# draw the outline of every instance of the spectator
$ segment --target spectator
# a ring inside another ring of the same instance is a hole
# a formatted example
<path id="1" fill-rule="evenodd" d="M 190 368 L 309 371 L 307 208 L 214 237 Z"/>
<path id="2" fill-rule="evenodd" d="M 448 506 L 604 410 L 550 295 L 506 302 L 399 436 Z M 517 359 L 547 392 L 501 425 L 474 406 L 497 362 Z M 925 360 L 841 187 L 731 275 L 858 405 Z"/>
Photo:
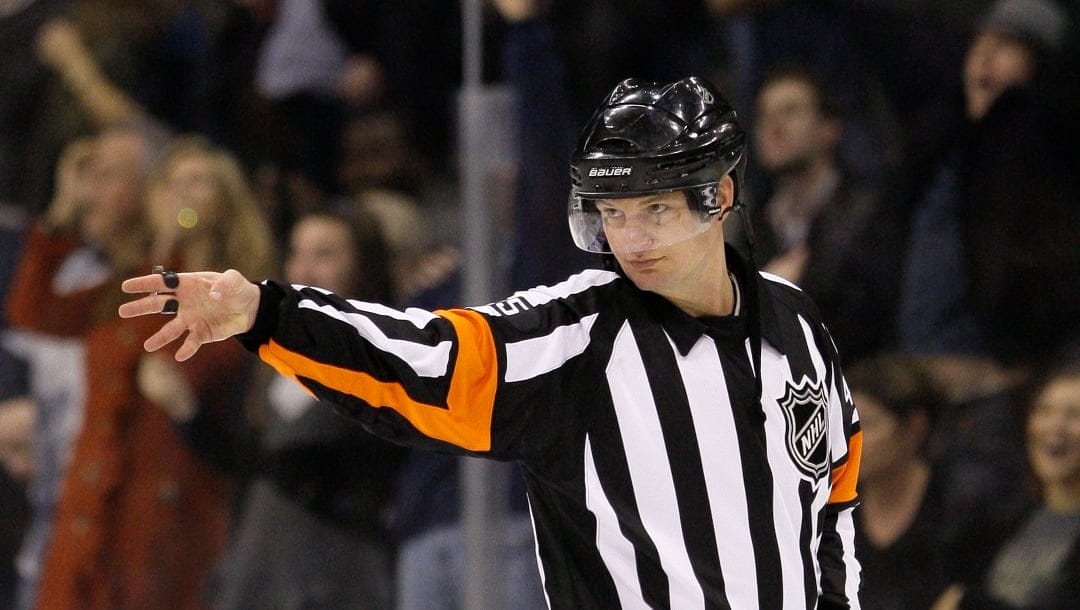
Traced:
<path id="1" fill-rule="evenodd" d="M 863 571 L 862 604 L 876 610 L 911 610 L 928 608 L 952 581 L 971 582 L 984 570 L 987 556 L 1002 540 L 1011 515 L 1000 516 L 999 503 L 1005 500 L 986 487 L 979 490 L 967 489 L 960 495 L 951 483 L 949 465 L 934 461 L 928 449 L 938 415 L 947 407 L 945 397 L 917 359 L 894 354 L 880 354 L 857 362 L 845 372 L 858 409 L 864 437 L 864 457 L 860 471 L 859 489 L 862 502 L 856 513 L 856 549 Z"/>
<path id="2" fill-rule="evenodd" d="M 949 494 L 962 504 L 983 502 L 986 497 L 993 497 L 992 509 L 1006 521 L 1026 508 L 1029 498 L 1022 483 L 1027 471 L 1022 435 L 1016 432 L 1022 428 L 1023 421 L 1018 412 L 1017 401 L 1030 372 L 1026 367 L 1007 367 L 991 358 L 961 358 L 945 355 L 917 357 L 921 367 L 932 380 L 946 401 L 935 416 L 935 424 L 926 450 L 934 464 L 944 473 Z"/>
<path id="3" fill-rule="evenodd" d="M 800 64 L 784 64 L 766 75 L 757 97 L 755 124 L 756 158 L 765 178 L 764 188 L 757 194 L 761 204 L 751 206 L 756 253 L 764 269 L 799 285 L 816 302 L 845 361 L 852 361 L 882 346 L 884 339 L 877 322 L 887 310 L 880 294 L 861 288 L 876 283 L 872 281 L 853 283 L 852 278 L 860 275 L 875 281 L 877 270 L 866 255 L 866 243 L 877 229 L 870 223 L 877 210 L 878 196 L 870 184 L 845 166 L 837 153 L 844 135 L 845 116 L 838 103 L 818 78 Z"/>
<path id="4" fill-rule="evenodd" d="M 403 449 L 369 435 L 358 423 L 331 411 L 283 377 L 274 377 L 265 390 L 259 458 L 229 550 L 219 563 L 213 580 L 211 607 L 222 609 L 322 608 L 383 609 L 392 607 L 393 551 L 388 535 L 389 495 Z M 354 210 L 323 210 L 304 215 L 293 227 L 284 271 L 291 283 L 320 286 L 363 300 L 386 300 L 393 296 L 387 251 L 375 220 Z"/>
<path id="5" fill-rule="evenodd" d="M 411 144 L 406 125 L 398 112 L 388 110 L 359 113 L 350 117 L 344 126 L 341 162 L 338 168 L 338 180 L 345 194 L 354 195 L 373 189 L 387 189 L 414 196 L 421 196 L 423 184 L 431 179 L 427 176 L 426 163 L 416 148 Z"/>
<path id="6" fill-rule="evenodd" d="M 1064 610 L 1075 607 L 1080 595 L 1080 454 L 1080 362 L 1074 347 L 1036 383 L 1029 399 L 1025 430 L 1027 450 L 1034 483 L 1038 486 L 1039 502 L 991 560 L 990 568 L 984 579 L 968 586 L 954 585 L 934 605 L 933 610 L 969 609 L 974 610 Z"/>
<path id="7" fill-rule="evenodd" d="M 151 260 L 190 264 L 200 263 L 215 268 L 242 267 L 269 271 L 275 268 L 272 235 L 240 164 L 232 154 L 196 134 L 175 138 L 152 176 L 148 187 L 149 223 L 154 233 Z M 169 383 L 169 379 L 179 379 L 170 362 L 162 359 L 142 359 L 137 372 L 141 390 L 173 418 L 191 449 L 201 457 L 226 470 L 243 461 L 243 446 L 234 446 L 232 440 L 248 431 L 244 410 L 221 399 L 204 405 L 184 387 Z M 243 395 L 243 390 L 238 387 L 233 398 Z"/>
<path id="8" fill-rule="evenodd" d="M 239 265 L 268 272 L 274 268 L 273 242 L 268 238 L 268 228 L 258 203 L 254 198 L 246 175 L 232 154 L 197 135 L 177 137 L 168 148 L 164 158 L 155 170 L 149 185 L 150 208 L 149 219 L 154 232 L 153 257 L 163 261 L 179 256 L 196 264 L 218 268 Z"/>
<path id="9" fill-rule="evenodd" d="M 981 21 L 964 60 L 964 101 L 952 101 L 949 112 L 932 106 L 926 109 L 936 123 L 918 130 L 931 143 L 910 145 L 907 151 L 908 166 L 892 190 L 896 196 L 878 225 L 896 234 L 883 234 L 881 244 L 891 243 L 881 258 L 897 261 L 897 268 L 880 276 L 901 278 L 896 295 L 898 346 L 909 353 L 949 355 L 960 358 L 992 357 L 1006 363 L 1024 363 L 1078 334 L 1080 296 L 1075 279 L 1080 273 L 1080 235 L 1071 228 L 1080 225 L 1080 178 L 1074 170 L 1078 158 L 1070 137 L 1077 125 L 1074 114 L 1055 114 L 1065 107 L 1055 96 L 1060 46 L 1065 25 L 1064 11 L 1050 0 L 999 0 Z"/>
<path id="10" fill-rule="evenodd" d="M 440 173 L 452 171 L 455 129 L 454 96 L 461 83 L 462 49 L 461 41 L 462 15 L 460 3 L 440 0 L 382 0 L 367 2 L 355 2 L 351 0 L 318 0 L 313 4 L 321 4 L 330 26 L 346 45 L 353 60 L 350 75 L 366 77 L 347 81 L 371 83 L 381 109 L 392 109 L 400 113 L 412 142 L 421 158 Z M 377 72 L 369 69 L 377 64 Z"/>
<path id="11" fill-rule="evenodd" d="M 210 15 L 194 3 L 151 0 L 37 0 L 12 16 L 13 36 L 0 32 L 5 48 L 9 40 L 20 47 L 16 57 L 34 53 L 34 63 L 20 69 L 13 83 L 28 82 L 30 88 L 25 91 L 4 89 L 6 97 L 14 102 L 12 122 L 26 121 L 33 134 L 19 150 L 21 173 L 13 178 L 21 183 L 23 196 L 17 202 L 36 215 L 49 201 L 53 166 L 67 142 L 102 128 L 151 116 L 169 125 L 194 123 L 195 101 L 203 89 L 192 84 L 200 70 L 202 39 L 209 25 Z M 19 138 L 18 127 L 9 133 L 5 124 L 4 134 Z M 188 49 L 174 54 L 169 46 Z M 32 96 L 28 102 L 21 95 Z"/>
<path id="12" fill-rule="evenodd" d="M 461 261 L 460 249 L 441 234 L 448 229 L 436 226 L 442 219 L 407 195 L 384 189 L 370 189 L 354 194 L 353 198 L 360 209 L 376 219 L 386 240 L 390 253 L 388 264 L 392 273 L 394 292 L 391 302 L 405 306 L 446 307 L 459 300 Z"/>
<path id="13" fill-rule="evenodd" d="M 365 103 L 378 95 L 382 79 L 379 63 L 369 56 L 351 56 L 345 42 L 331 26 L 322 2 L 310 0 L 281 0 L 276 7 L 275 17 L 260 47 L 255 75 L 255 83 L 260 93 L 277 107 L 281 141 L 278 149 L 283 172 L 297 174 L 328 196 L 338 192 L 335 170 L 338 165 L 341 145 L 341 132 L 350 102 Z"/>
<path id="14" fill-rule="evenodd" d="M 242 391 L 243 372 L 250 361 L 243 353 L 226 346 L 185 367 L 141 354 L 142 329 L 116 326 L 98 316 L 101 307 L 110 307 L 115 295 L 108 285 L 65 296 L 49 292 L 58 256 L 49 255 L 49 242 L 43 239 L 40 247 L 28 246 L 28 260 L 39 262 L 35 273 L 22 274 L 23 315 L 34 320 L 43 332 L 82 336 L 86 343 L 85 366 L 78 371 L 87 382 L 85 416 L 63 486 L 37 592 L 36 608 L 195 608 L 203 580 L 225 540 L 230 504 L 225 477 L 184 442 L 197 432 L 179 429 L 173 420 L 198 405 L 217 413 L 227 413 Z M 118 218 L 97 206 L 83 215 L 83 236 L 104 238 L 112 269 L 147 268 L 151 250 L 169 258 L 159 262 L 181 265 L 187 259 L 214 266 L 247 267 L 267 273 L 271 238 L 257 222 L 242 176 L 226 154 L 182 140 L 155 171 L 146 190 L 143 185 L 146 163 L 154 156 L 151 142 L 142 137 L 131 146 L 126 186 L 130 218 L 148 218 L 152 238 L 120 246 L 139 234 L 142 223 L 129 220 L 124 229 L 100 233 L 99 225 Z M 182 238 L 162 226 L 163 211 L 172 212 L 172 222 L 188 224 L 171 209 L 170 189 L 188 189 L 202 222 Z M 117 199 L 104 192 L 94 198 L 94 205 L 106 206 Z M 116 161 L 116 155 L 102 155 L 99 159 Z M 111 175 L 102 170 L 99 181 Z"/>
<path id="15" fill-rule="evenodd" d="M 703 0 L 708 12 L 708 36 L 702 49 L 706 54 L 697 60 L 711 69 L 716 79 L 732 92 L 734 107 L 750 109 L 771 67 L 795 61 L 805 66 L 818 78 L 845 109 L 844 137 L 837 146 L 837 154 L 847 169 L 862 179 L 878 179 L 890 171 L 895 144 L 894 110 L 870 56 L 857 35 L 864 3 L 835 3 L 816 0 Z M 755 158 L 750 158 L 750 174 L 754 172 Z"/>
<path id="16" fill-rule="evenodd" d="M 96 295 L 105 289 L 111 273 L 129 264 L 128 250 L 144 250 L 146 241 L 140 198 L 145 171 L 147 140 L 137 129 L 124 127 L 105 130 L 96 137 L 75 140 L 67 146 L 56 169 L 54 196 L 46 212 L 25 230 L 25 243 L 5 305 L 12 328 L 4 343 L 29 363 L 28 394 L 35 408 L 34 471 L 28 487 L 31 519 L 17 559 L 19 585 L 16 608 L 31 608 L 46 546 L 51 533 L 57 500 L 83 416 L 86 389 L 84 337 L 78 327 L 65 324 L 74 317 L 71 311 L 54 310 L 37 299 L 42 290 L 61 296 L 85 314 Z"/>
<path id="17" fill-rule="evenodd" d="M 934 378 L 957 399 L 939 416 L 939 429 L 951 431 L 934 439 L 933 453 L 949 468 L 950 494 L 970 496 L 962 504 L 990 495 L 995 512 L 1015 514 L 1017 471 L 1022 469 L 1011 389 L 1040 358 L 1077 335 L 1080 316 L 1080 243 L 1074 227 L 1080 225 L 1080 184 L 1075 147 L 1071 143 L 1077 124 L 1071 112 L 1062 114 L 1060 42 L 1065 25 L 1063 10 L 1049 0 L 1000 0 L 981 18 L 964 60 L 964 94 L 921 110 L 931 118 L 909 141 L 907 166 L 890 192 L 889 202 L 875 223 L 881 231 L 876 258 L 887 263 L 879 279 L 899 278 L 886 292 L 896 292 L 896 349 L 928 358 Z"/>

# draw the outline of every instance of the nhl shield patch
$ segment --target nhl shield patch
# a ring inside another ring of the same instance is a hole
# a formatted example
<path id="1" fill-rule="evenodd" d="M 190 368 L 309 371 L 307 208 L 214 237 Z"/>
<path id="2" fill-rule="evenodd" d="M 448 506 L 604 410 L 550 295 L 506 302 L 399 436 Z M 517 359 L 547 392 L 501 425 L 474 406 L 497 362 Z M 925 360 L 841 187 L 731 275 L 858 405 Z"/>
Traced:
<path id="1" fill-rule="evenodd" d="M 788 381 L 783 397 L 778 402 L 784 416 L 786 433 L 785 438 L 789 455 L 801 473 L 813 481 L 818 481 L 828 472 L 829 458 L 827 403 L 824 385 L 822 381 L 814 383 L 806 376 L 797 387 Z"/>

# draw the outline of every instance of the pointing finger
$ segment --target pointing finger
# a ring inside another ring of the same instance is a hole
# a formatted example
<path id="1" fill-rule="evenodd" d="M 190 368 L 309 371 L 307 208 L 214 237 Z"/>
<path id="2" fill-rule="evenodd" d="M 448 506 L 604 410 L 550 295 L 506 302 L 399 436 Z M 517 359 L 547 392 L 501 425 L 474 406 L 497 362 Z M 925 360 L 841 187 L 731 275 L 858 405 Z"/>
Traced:
<path id="1" fill-rule="evenodd" d="M 117 310 L 121 318 L 130 318 L 150 314 L 164 313 L 168 300 L 174 300 L 172 296 L 168 294 L 152 295 L 122 304 Z"/>
<path id="2" fill-rule="evenodd" d="M 127 279 L 122 282 L 121 287 L 122 291 L 126 293 L 139 293 L 163 291 L 166 290 L 165 282 L 161 274 L 151 274 Z"/>

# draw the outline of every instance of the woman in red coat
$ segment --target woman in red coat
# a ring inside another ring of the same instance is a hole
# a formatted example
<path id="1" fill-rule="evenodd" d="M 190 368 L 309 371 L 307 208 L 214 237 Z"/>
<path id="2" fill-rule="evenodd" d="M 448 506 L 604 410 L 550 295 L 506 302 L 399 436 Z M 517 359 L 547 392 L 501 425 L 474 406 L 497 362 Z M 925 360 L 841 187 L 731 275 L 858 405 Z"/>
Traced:
<path id="1" fill-rule="evenodd" d="M 106 281 L 90 289 L 64 295 L 52 294 L 52 281 L 66 255 L 82 241 L 98 247 L 118 277 L 135 266 L 149 268 L 146 259 L 180 269 L 185 265 L 247 268 L 257 275 L 271 272 L 271 239 L 235 160 L 198 139 L 178 139 L 144 185 L 142 164 L 150 145 L 143 136 L 129 130 L 123 134 L 130 140 L 121 174 L 124 188 L 109 192 L 110 164 L 120 157 L 115 154 L 97 155 L 98 183 L 86 209 L 76 215 L 79 237 L 32 228 L 7 308 L 13 323 L 28 330 L 84 337 L 86 349 L 84 373 L 87 390 L 84 419 L 61 490 L 53 530 L 37 591 L 37 608 L 117 609 L 197 608 L 202 582 L 226 541 L 231 498 L 226 475 L 192 450 L 176 420 L 189 421 L 197 407 L 224 413 L 238 405 L 250 361 L 240 347 L 226 344 L 183 366 L 143 354 L 142 341 L 151 334 L 154 326 L 120 323 L 111 312 L 122 298 L 116 281 Z M 99 154 L 111 135 L 98 137 Z M 136 239 L 147 225 L 150 240 Z"/>

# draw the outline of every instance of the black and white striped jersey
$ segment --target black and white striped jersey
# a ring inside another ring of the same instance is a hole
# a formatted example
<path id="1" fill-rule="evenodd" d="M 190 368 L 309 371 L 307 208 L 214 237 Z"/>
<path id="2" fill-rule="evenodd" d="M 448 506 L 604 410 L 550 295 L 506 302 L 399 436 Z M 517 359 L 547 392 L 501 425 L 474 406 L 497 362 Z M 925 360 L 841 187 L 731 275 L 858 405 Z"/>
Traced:
<path id="1" fill-rule="evenodd" d="M 861 440 L 857 417 L 831 341 L 809 300 L 795 287 L 767 274 L 742 286 L 757 286 L 761 329 L 759 402 L 747 315 L 697 320 L 613 272 L 590 270 L 550 287 L 536 288 L 486 306 L 433 312 L 345 300 L 316 288 L 263 282 L 260 309 L 254 328 L 240 339 L 280 372 L 297 380 L 317 396 L 335 403 L 380 436 L 411 445 L 521 462 L 525 473 L 544 586 L 552 608 L 797 609 L 858 607 L 859 571 L 853 548 L 853 520 Z"/>

